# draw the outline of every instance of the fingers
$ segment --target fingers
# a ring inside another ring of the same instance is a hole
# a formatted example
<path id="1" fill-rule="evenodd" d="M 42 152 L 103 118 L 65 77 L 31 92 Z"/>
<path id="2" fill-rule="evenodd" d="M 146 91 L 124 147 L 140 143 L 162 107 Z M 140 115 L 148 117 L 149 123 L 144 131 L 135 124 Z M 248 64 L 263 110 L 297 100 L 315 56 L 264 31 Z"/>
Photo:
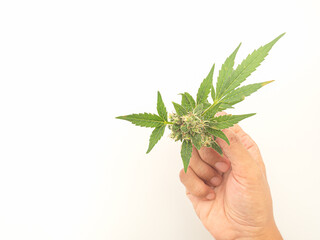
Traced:
<path id="1" fill-rule="evenodd" d="M 199 151 L 199 154 L 202 160 L 208 164 L 209 166 L 213 167 L 219 171 L 223 173 L 227 172 L 229 170 L 230 166 L 230 161 L 224 156 L 222 156 L 213 149 L 211 148 L 206 147 L 202 147 Z"/>
<path id="2" fill-rule="evenodd" d="M 255 177 L 257 174 L 261 173 L 257 161 L 255 161 L 251 155 L 242 143 L 238 135 L 230 129 L 223 129 L 230 142 L 230 146 L 224 141 L 218 138 L 217 141 L 227 158 L 230 160 L 233 172 L 235 175 L 245 178 Z"/>
<path id="3" fill-rule="evenodd" d="M 213 168 L 201 159 L 199 155 L 197 150 L 193 146 L 192 156 L 190 161 L 190 165 L 189 165 L 198 177 L 207 183 L 212 185 L 213 186 L 217 186 L 222 182 L 222 178 L 218 172 Z"/>
<path id="4" fill-rule="evenodd" d="M 213 200 L 215 198 L 215 194 L 214 190 L 203 182 L 195 173 L 192 169 L 189 166 L 186 174 L 183 169 L 180 172 L 180 179 L 186 188 L 187 192 L 191 194 L 196 197 L 209 200 Z"/>

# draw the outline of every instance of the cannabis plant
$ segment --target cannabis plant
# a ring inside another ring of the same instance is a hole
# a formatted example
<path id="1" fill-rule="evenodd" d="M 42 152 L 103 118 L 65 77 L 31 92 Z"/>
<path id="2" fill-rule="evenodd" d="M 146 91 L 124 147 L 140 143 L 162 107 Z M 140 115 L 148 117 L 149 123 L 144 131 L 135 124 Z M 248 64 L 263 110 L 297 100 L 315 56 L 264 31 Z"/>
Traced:
<path id="1" fill-rule="evenodd" d="M 222 130 L 230 127 L 244 119 L 254 115 L 255 113 L 239 115 L 233 115 L 229 114 L 220 116 L 215 116 L 219 112 L 231 108 L 236 104 L 242 101 L 248 96 L 262 87 L 273 81 L 269 81 L 246 85 L 241 87 L 240 86 L 261 63 L 273 46 L 284 34 L 283 33 L 272 41 L 249 54 L 235 69 L 233 68 L 235 57 L 240 47 L 241 43 L 224 62 L 220 69 L 215 88 L 213 85 L 213 77 L 215 65 L 213 65 L 209 73 L 200 86 L 195 100 L 188 92 L 180 93 L 182 99 L 180 104 L 173 102 L 175 113 L 168 114 L 160 93 L 158 91 L 157 100 L 157 110 L 158 114 L 146 113 L 134 114 L 116 117 L 128 121 L 138 126 L 154 128 L 150 137 L 147 152 L 148 154 L 163 135 L 167 125 L 171 131 L 170 137 L 177 141 L 182 141 L 181 154 L 185 172 L 186 172 L 190 161 L 193 145 L 199 150 L 203 146 L 212 148 L 220 154 L 222 154 L 222 150 L 215 140 L 220 138 L 229 144 L 229 140 Z M 212 103 L 208 101 L 209 94 L 211 95 Z"/>

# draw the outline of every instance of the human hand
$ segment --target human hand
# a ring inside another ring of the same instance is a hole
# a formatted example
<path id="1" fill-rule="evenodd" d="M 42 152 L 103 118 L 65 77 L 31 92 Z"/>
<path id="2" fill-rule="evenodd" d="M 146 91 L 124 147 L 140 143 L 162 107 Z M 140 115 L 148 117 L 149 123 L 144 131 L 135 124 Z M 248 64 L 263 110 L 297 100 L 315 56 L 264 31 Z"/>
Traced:
<path id="1" fill-rule="evenodd" d="M 282 238 L 276 226 L 273 215 L 272 202 L 271 195 L 266 176 L 265 167 L 258 147 L 252 139 L 236 124 L 234 127 L 223 130 L 230 142 L 230 146 L 221 139 L 216 139 L 225 154 L 221 156 L 211 148 L 202 147 L 199 151 L 193 147 L 192 157 L 186 174 L 182 169 L 180 175 L 181 182 L 185 185 L 186 189 L 187 195 L 192 203 L 196 213 L 206 228 L 217 240 L 252 239 L 276 240 Z"/>

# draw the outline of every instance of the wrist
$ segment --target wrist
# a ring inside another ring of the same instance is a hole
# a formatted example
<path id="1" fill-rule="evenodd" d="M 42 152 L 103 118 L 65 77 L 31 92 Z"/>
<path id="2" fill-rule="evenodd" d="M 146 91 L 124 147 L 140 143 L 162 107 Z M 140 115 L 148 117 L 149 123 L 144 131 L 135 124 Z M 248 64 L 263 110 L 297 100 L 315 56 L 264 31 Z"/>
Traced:
<path id="1" fill-rule="evenodd" d="M 257 234 L 250 236 L 237 239 L 238 240 L 283 240 L 283 239 L 276 225 L 274 224 L 271 225 L 273 226 L 266 228 L 258 234 Z"/>

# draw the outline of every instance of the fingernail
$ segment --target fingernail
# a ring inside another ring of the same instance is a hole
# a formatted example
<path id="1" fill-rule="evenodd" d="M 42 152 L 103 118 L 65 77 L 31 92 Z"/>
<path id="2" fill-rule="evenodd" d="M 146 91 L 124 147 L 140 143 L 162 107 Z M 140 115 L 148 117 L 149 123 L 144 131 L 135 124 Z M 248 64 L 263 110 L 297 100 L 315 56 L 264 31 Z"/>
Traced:
<path id="1" fill-rule="evenodd" d="M 221 182 L 221 178 L 217 177 L 213 177 L 210 181 L 214 186 L 218 186 Z"/>
<path id="2" fill-rule="evenodd" d="M 214 193 L 210 193 L 205 197 L 209 200 L 213 200 L 215 198 L 215 194 Z"/>
<path id="3" fill-rule="evenodd" d="M 227 164 L 224 162 L 218 162 L 215 164 L 215 168 L 220 171 L 223 172 L 224 172 L 228 171 L 229 167 L 228 164 Z"/>

